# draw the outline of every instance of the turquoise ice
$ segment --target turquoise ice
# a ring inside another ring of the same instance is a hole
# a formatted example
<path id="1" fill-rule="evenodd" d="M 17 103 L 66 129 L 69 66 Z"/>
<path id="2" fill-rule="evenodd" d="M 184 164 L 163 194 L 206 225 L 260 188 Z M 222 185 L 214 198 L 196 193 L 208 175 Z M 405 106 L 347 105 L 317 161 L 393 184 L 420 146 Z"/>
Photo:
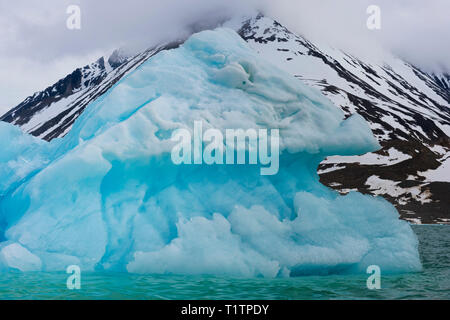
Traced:
<path id="1" fill-rule="evenodd" d="M 59 271 L 74 263 L 85 270 L 121 271 L 137 273 L 210 274 L 252 277 L 261 276 L 267 277 L 338 273 L 363 273 L 369 265 L 379 265 L 384 273 L 417 271 L 421 269 L 417 239 L 409 225 L 399 219 L 396 209 L 385 200 L 352 192 L 342 196 L 320 184 L 316 168 L 327 155 L 356 155 L 380 148 L 364 120 L 358 114 L 345 120 L 343 113 L 318 92 L 303 85 L 297 80 L 262 59 L 232 30 L 218 29 L 193 35 L 181 48 L 162 52 L 148 61 L 89 106 L 66 137 L 45 143 L 24 134 L 9 124 L 0 124 L 0 134 L 9 138 L 0 140 L 0 270 L 43 271 Z M 202 121 L 204 128 L 229 129 L 280 129 L 280 169 L 276 176 L 260 176 L 260 167 L 253 165 L 174 165 L 170 156 L 173 145 L 171 133 L 180 128 L 192 130 L 195 121 Z"/>

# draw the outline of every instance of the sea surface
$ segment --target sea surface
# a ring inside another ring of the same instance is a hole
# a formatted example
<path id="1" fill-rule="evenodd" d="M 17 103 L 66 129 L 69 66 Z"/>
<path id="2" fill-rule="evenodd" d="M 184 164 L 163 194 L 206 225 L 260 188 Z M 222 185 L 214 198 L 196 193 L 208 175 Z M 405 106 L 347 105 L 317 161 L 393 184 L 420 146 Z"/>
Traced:
<path id="1" fill-rule="evenodd" d="M 140 275 L 134 275 L 122 273 L 81 273 L 81 290 L 69 290 L 66 285 L 67 273 L 0 273 L 0 299 L 228 299 L 276 299 L 296 300 L 301 299 L 450 299 L 450 226 L 440 226 L 422 225 L 424 226 L 412 226 L 419 238 L 421 259 L 423 264 L 423 272 L 395 275 L 381 275 L 381 290 L 369 290 L 366 285 L 367 275 L 348 275 L 314 276 L 280 279 L 271 279 L 257 278 L 249 279 L 207 276 Z"/>

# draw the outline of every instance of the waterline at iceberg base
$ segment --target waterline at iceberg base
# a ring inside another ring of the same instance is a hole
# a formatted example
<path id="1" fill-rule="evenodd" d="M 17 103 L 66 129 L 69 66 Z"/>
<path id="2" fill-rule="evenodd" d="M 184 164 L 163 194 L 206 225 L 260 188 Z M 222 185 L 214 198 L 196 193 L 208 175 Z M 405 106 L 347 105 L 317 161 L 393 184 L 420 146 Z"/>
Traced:
<path id="1" fill-rule="evenodd" d="M 263 60 L 232 30 L 218 29 L 195 34 L 180 48 L 159 53 L 117 84 L 107 93 L 90 105 L 65 137 L 46 143 L 21 133 L 19 129 L 4 123 L 0 124 L 1 143 L 0 168 L 0 271 L 63 271 L 70 265 L 79 265 L 83 271 L 94 271 L 163 274 L 283 277 L 287 276 L 364 273 L 369 265 L 379 265 L 383 273 L 421 271 L 417 238 L 408 224 L 400 220 L 394 207 L 385 200 L 352 192 L 344 197 L 320 184 L 316 170 L 320 162 L 328 155 L 356 155 L 375 150 L 379 147 L 368 126 L 360 116 L 355 115 L 345 120 L 343 113 L 317 91 L 306 87 L 294 78 Z M 173 132 L 180 128 L 191 130 L 195 121 L 201 121 L 204 128 L 280 129 L 280 162 L 278 175 L 262 176 L 256 165 L 174 165 L 170 156 L 174 142 L 170 139 Z"/>

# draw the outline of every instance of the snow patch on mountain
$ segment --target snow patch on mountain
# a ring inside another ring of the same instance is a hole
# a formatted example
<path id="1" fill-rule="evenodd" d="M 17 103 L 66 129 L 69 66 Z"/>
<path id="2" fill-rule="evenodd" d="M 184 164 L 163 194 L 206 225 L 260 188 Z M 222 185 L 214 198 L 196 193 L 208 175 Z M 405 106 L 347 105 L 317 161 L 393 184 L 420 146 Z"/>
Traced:
<path id="1" fill-rule="evenodd" d="M 387 149 L 388 155 L 382 155 L 374 153 L 368 153 L 363 155 L 355 156 L 349 156 L 345 157 L 337 156 L 328 157 L 322 164 L 327 164 L 354 163 L 358 163 L 364 165 L 393 165 L 404 161 L 412 158 L 412 157 L 399 151 L 394 148 Z"/>
<path id="2" fill-rule="evenodd" d="M 428 170 L 424 172 L 418 172 L 418 175 L 424 177 L 426 182 L 427 181 L 450 182 L 450 156 L 447 156 L 445 159 L 441 160 L 441 165 L 436 169 L 432 170 Z"/>

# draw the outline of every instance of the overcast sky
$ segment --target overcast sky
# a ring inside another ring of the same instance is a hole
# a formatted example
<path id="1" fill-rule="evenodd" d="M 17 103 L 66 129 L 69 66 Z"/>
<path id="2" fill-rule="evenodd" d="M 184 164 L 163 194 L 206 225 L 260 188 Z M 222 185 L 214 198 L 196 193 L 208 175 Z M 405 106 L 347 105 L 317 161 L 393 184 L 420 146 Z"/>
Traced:
<path id="1" fill-rule="evenodd" d="M 384 50 L 390 51 L 428 70 L 450 70 L 450 0 L 341 0 L 156 0 L 42 0 L 38 1 L 22 0 L 0 0 L 0 115 L 35 92 L 44 89 L 75 69 L 94 61 L 105 53 L 122 46 L 143 48 L 168 38 L 183 37 L 194 23 L 201 20 L 204 24 L 231 15 L 247 13 L 253 8 L 258 8 L 295 31 L 311 39 L 332 44 L 361 56 L 377 55 Z M 366 8 L 372 4 L 381 6 L 381 30 L 369 31 L 366 26 Z M 67 8 L 71 3 L 81 7 L 81 30 L 70 30 L 66 28 Z"/>

